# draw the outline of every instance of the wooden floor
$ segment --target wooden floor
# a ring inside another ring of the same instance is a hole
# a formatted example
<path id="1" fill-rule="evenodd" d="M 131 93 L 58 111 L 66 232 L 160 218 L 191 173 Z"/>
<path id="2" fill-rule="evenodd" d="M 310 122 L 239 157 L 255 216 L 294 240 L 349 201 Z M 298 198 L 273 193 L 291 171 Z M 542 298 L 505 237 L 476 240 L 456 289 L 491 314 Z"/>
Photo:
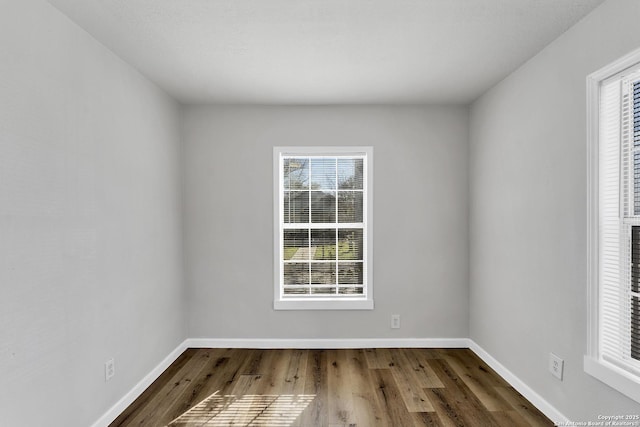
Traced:
<path id="1" fill-rule="evenodd" d="M 380 426 L 399 427 L 422 426 L 553 426 L 552 422 L 540 412 L 468 349 L 382 349 L 304 350 L 206 349 L 188 349 L 128 408 L 110 426 L 250 426 L 359 427 Z"/>

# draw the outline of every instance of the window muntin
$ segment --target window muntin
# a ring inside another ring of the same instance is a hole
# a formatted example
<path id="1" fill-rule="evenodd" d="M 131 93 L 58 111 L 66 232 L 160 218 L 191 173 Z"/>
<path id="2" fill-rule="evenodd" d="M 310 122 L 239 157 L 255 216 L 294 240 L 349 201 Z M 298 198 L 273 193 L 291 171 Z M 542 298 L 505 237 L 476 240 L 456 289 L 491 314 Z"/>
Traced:
<path id="1" fill-rule="evenodd" d="M 370 179 L 372 151 L 370 147 L 343 148 L 275 147 L 274 152 L 274 164 L 277 177 L 275 252 L 276 272 L 275 309 L 297 308 L 373 308 L 369 259 L 371 244 Z"/>

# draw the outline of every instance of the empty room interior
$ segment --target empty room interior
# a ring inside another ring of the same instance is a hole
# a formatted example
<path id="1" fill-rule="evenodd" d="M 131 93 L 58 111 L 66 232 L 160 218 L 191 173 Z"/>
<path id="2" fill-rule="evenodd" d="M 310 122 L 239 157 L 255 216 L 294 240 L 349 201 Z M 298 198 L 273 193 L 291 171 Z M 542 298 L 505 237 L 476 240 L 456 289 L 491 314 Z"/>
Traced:
<path id="1" fill-rule="evenodd" d="M 613 123 L 636 120 L 640 142 L 640 87 L 624 92 L 640 45 L 640 0 L 2 0 L 0 8 L 0 426 L 60 426 L 159 425 L 148 414 L 164 413 L 162 425 L 395 426 L 424 425 L 640 425 L 640 355 L 635 355 L 638 288 L 621 284 L 631 302 L 608 311 L 607 265 L 626 265 L 633 282 L 638 227 L 632 214 L 616 223 L 629 244 L 608 258 L 605 207 L 608 158 L 602 142 L 624 131 L 608 132 L 607 97 L 629 99 Z M 621 177 L 640 173 L 640 149 L 636 160 L 611 162 Z M 609 355 L 609 333 L 620 338 L 621 360 Z M 634 195 L 619 189 L 615 202 Z"/>

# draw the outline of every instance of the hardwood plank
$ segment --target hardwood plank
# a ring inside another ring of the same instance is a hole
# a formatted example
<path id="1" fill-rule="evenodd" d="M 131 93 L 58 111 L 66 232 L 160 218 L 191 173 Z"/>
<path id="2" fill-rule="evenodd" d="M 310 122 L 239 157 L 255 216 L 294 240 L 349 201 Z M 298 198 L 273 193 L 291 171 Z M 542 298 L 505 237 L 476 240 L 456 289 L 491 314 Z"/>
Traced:
<path id="1" fill-rule="evenodd" d="M 434 349 L 402 349 L 403 354 L 405 355 L 416 375 L 426 388 L 443 388 L 444 386 L 436 374 L 430 366 L 428 361 L 435 359 L 433 352 L 426 352 Z"/>
<path id="2" fill-rule="evenodd" d="M 496 387 L 496 390 L 531 426 L 552 426 L 555 424 L 529 402 L 519 393 L 511 387 Z"/>
<path id="3" fill-rule="evenodd" d="M 495 421 L 490 416 L 486 409 L 479 400 L 460 378 L 456 374 L 444 359 L 433 359 L 428 362 L 440 379 L 446 388 L 441 388 L 426 389 L 438 400 L 434 402 L 437 414 L 442 418 L 447 418 L 456 425 L 487 426 L 492 426 L 496 425 Z"/>
<path id="4" fill-rule="evenodd" d="M 418 377 L 413 369 L 411 364 L 402 351 L 398 350 L 391 353 L 396 362 L 394 366 L 389 368 L 394 378 L 406 407 L 409 412 L 433 412 L 434 408 L 429 399 L 424 391 L 425 385 Z"/>
<path id="5" fill-rule="evenodd" d="M 455 360 L 457 364 L 486 385 L 490 385 L 496 387 L 509 387 L 510 385 L 474 353 L 468 349 L 444 349 L 446 350 L 441 350 L 444 356 L 443 358 L 448 361 Z"/>
<path id="6" fill-rule="evenodd" d="M 266 351 L 262 349 L 253 349 L 247 350 L 248 354 L 245 355 L 244 360 L 239 371 L 241 375 L 260 375 L 260 369 L 263 357 L 266 353 Z"/>
<path id="7" fill-rule="evenodd" d="M 169 423 L 177 418 L 190 409 L 217 392 L 218 396 L 224 396 L 226 387 L 234 382 L 233 381 L 239 374 L 239 370 L 243 357 L 247 353 L 241 353 L 237 350 L 217 349 L 213 349 L 209 363 L 205 364 L 198 375 L 194 379 L 173 401 L 166 404 L 161 416 L 158 418 L 161 423 Z"/>
<path id="8" fill-rule="evenodd" d="M 355 350 L 351 349 L 346 351 L 347 357 L 347 368 L 350 374 L 350 387 L 353 400 L 353 408 L 357 426 L 386 426 L 382 412 L 376 396 L 371 387 L 371 380 L 364 350 Z"/>
<path id="9" fill-rule="evenodd" d="M 411 414 L 414 421 L 414 425 L 417 427 L 440 427 L 446 424 L 442 423 L 437 413 L 433 412 L 417 412 Z"/>
<path id="10" fill-rule="evenodd" d="M 397 363 L 393 356 L 393 353 L 389 349 L 383 348 L 377 349 L 365 349 L 365 355 L 369 369 L 386 369 L 395 366 Z"/>
<path id="11" fill-rule="evenodd" d="M 182 414 L 167 425 L 167 427 L 188 427 L 201 426 L 220 412 L 221 412 L 228 403 L 223 402 L 224 397 L 214 394 Z"/>
<path id="12" fill-rule="evenodd" d="M 327 405 L 329 388 L 328 390 L 327 354 L 325 350 L 308 350 L 307 357 L 306 371 L 304 379 L 304 395 L 309 396 L 314 396 L 313 399 L 301 414 L 297 421 L 294 425 L 302 427 L 311 426 L 320 426 L 327 425 L 326 416 L 328 410 Z"/>
<path id="13" fill-rule="evenodd" d="M 281 385 L 280 394 L 286 394 L 299 395 L 304 393 L 306 372 L 307 364 L 308 350 L 294 349 L 287 351 L 288 361 L 287 368 Z"/>
<path id="14" fill-rule="evenodd" d="M 532 427 L 517 411 L 513 410 L 509 410 L 507 411 L 499 411 L 491 412 L 492 417 L 500 427 Z"/>
<path id="15" fill-rule="evenodd" d="M 260 383 L 263 377 L 261 375 L 247 374 L 241 374 L 233 383 L 233 387 L 228 395 L 230 402 L 223 412 L 215 416 L 215 423 L 219 425 L 238 425 L 240 426 L 249 425 L 256 420 L 275 399 L 275 396 L 262 396 L 255 394 L 255 390 L 260 387 Z"/>
<path id="16" fill-rule="evenodd" d="M 140 395 L 132 404 L 108 426 L 113 427 L 125 425 L 129 425 L 133 417 L 145 407 L 151 403 L 168 383 L 190 360 L 197 353 L 197 349 L 187 349 Z"/>
<path id="17" fill-rule="evenodd" d="M 439 418 L 446 427 L 465 427 L 465 421 L 462 416 L 461 409 L 458 404 L 458 402 L 452 394 L 445 388 L 436 388 L 432 389 L 428 389 L 427 393 L 430 395 L 436 412 Z"/>
<path id="18" fill-rule="evenodd" d="M 372 386 L 374 387 L 378 401 L 384 415 L 383 422 L 389 426 L 414 426 L 414 420 L 410 413 L 406 410 L 401 394 L 389 369 L 372 369 L 370 374 Z"/>
<path id="19" fill-rule="evenodd" d="M 260 378 L 253 393 L 263 395 L 280 395 L 285 388 L 285 378 L 290 361 L 290 350 L 264 350 L 265 354 L 260 365 Z"/>
<path id="20" fill-rule="evenodd" d="M 237 404 L 238 400 L 238 396 L 243 396 L 245 392 L 257 379 L 258 375 L 241 375 L 238 379 L 234 381 L 234 386 L 230 394 L 226 395 L 222 395 L 216 392 L 198 404 L 183 413 L 167 425 L 170 427 L 188 427 L 204 425 L 215 419 L 215 423 L 219 425 L 223 423 L 230 425 L 243 423 L 246 425 L 253 417 L 251 409 L 243 405 L 242 410 L 240 405 Z"/>
<path id="21" fill-rule="evenodd" d="M 329 424 L 351 424 L 355 423 L 353 411 L 353 399 L 350 388 L 350 378 L 348 370 L 345 351 L 341 350 L 327 350 L 327 382 L 330 392 L 328 395 L 328 409 L 327 420 Z"/>
<path id="22" fill-rule="evenodd" d="M 507 411 L 512 409 L 511 405 L 495 390 L 495 385 L 503 382 L 497 378 L 497 374 L 481 368 L 480 360 L 474 355 L 471 357 L 466 357 L 464 352 L 458 352 L 450 352 L 445 356 L 445 360 L 484 406 L 488 411 Z"/>
<path id="23" fill-rule="evenodd" d="M 163 418 L 167 407 L 181 401 L 179 400 L 185 390 L 189 388 L 193 380 L 196 379 L 202 370 L 210 361 L 215 351 L 211 349 L 196 352 L 192 358 L 175 374 L 154 400 L 145 405 L 130 421 L 122 425 L 133 426 L 145 426 L 157 423 L 165 424 L 170 421 Z"/>

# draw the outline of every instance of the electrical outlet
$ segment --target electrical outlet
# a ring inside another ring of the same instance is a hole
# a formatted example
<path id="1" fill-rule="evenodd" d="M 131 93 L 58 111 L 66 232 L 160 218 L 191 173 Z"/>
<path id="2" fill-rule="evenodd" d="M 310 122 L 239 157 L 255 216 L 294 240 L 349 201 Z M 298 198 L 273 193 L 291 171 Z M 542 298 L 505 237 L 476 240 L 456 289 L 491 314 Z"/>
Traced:
<path id="1" fill-rule="evenodd" d="M 399 314 L 395 314 L 391 316 L 391 328 L 394 329 L 399 329 L 400 327 L 400 316 Z"/>
<path id="2" fill-rule="evenodd" d="M 550 353 L 549 358 L 549 371 L 557 378 L 562 381 L 563 377 L 564 360 L 552 353 Z"/>
<path id="3" fill-rule="evenodd" d="M 115 363 L 113 357 L 105 362 L 105 381 L 107 381 L 111 379 L 115 374 Z"/>

